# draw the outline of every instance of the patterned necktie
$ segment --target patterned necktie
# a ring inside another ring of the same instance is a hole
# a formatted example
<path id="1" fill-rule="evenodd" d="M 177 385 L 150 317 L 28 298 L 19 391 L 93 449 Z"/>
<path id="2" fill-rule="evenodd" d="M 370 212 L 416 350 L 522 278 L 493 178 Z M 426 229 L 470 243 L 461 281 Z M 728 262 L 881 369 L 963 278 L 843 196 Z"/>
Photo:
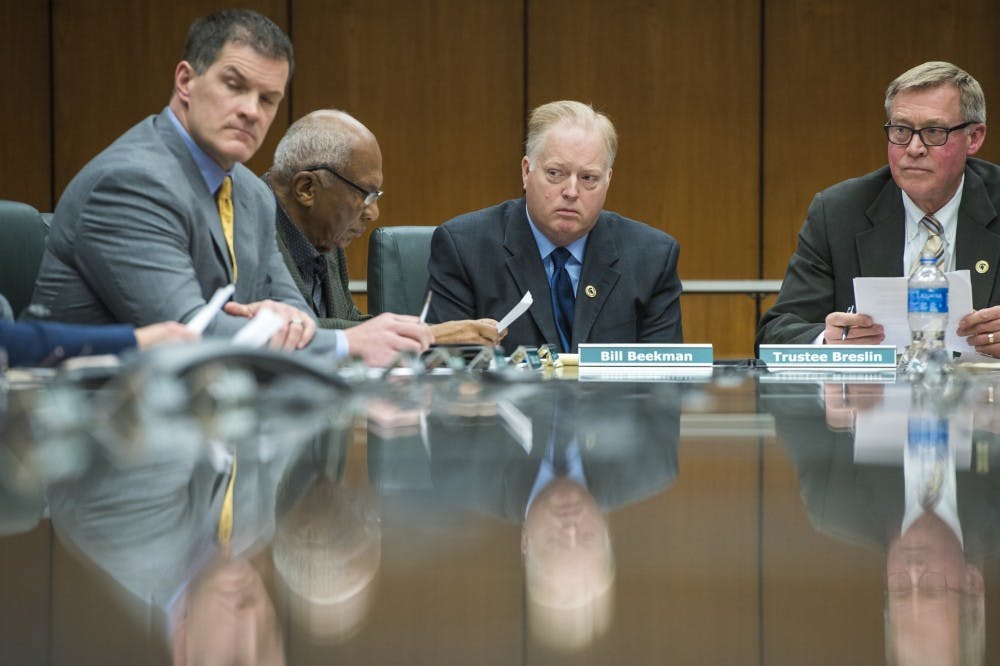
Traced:
<path id="1" fill-rule="evenodd" d="M 219 518 L 217 532 L 218 543 L 224 547 L 228 547 L 230 543 L 232 534 L 234 501 L 233 502 L 235 476 L 237 472 L 237 459 L 234 451 L 232 462 L 231 470 Z"/>
<path id="2" fill-rule="evenodd" d="M 235 284 L 237 277 L 237 267 L 234 248 L 234 216 L 232 200 L 232 180 L 230 176 L 226 176 L 223 181 L 217 193 L 217 203 L 223 231 L 229 252 L 233 273 L 233 281 Z"/>
<path id="3" fill-rule="evenodd" d="M 552 303 L 563 352 L 569 353 L 571 349 L 570 345 L 572 338 L 575 298 L 570 277 L 565 267 L 567 262 L 571 255 L 565 247 L 557 247 L 551 254 L 553 269 L 553 277 L 551 285 Z"/>
<path id="4" fill-rule="evenodd" d="M 928 254 L 934 257 L 938 266 L 943 268 L 944 250 L 943 226 L 933 215 L 927 214 L 920 221 L 920 225 L 924 227 L 928 232 L 928 236 L 920 254 L 917 258 L 911 271 L 911 275 L 919 264 L 920 256 Z"/>

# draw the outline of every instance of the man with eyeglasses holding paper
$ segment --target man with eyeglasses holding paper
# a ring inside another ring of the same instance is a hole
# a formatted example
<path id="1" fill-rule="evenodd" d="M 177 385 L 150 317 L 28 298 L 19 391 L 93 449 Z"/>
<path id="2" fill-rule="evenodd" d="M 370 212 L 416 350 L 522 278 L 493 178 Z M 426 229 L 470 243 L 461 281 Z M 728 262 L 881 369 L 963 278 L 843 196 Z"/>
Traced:
<path id="1" fill-rule="evenodd" d="M 680 304 L 681 283 L 676 272 L 680 246 L 670 235 L 603 209 L 617 148 L 617 132 L 607 116 L 577 101 L 555 101 L 536 108 L 529 117 L 526 153 L 520 165 L 525 196 L 449 220 L 434 232 L 429 263 L 429 287 L 433 293 L 429 321 L 505 317 L 529 290 L 534 301 L 529 310 L 511 324 L 504 345 L 508 352 L 521 345 L 555 344 L 563 352 L 576 352 L 579 343 L 682 343 Z"/>
<path id="2" fill-rule="evenodd" d="M 880 344 L 885 337 L 882 326 L 865 313 L 848 312 L 854 301 L 853 278 L 908 276 L 924 248 L 939 248 L 942 270 L 970 269 L 974 310 L 959 321 L 958 330 L 981 353 L 1000 355 L 1000 284 L 996 281 L 1000 252 L 1000 167 L 972 157 L 982 146 L 986 133 L 985 99 L 979 83 L 965 71 L 947 62 L 928 62 L 904 72 L 888 86 L 885 100 L 888 165 L 870 174 L 840 183 L 816 195 L 810 207 L 775 305 L 762 318 L 757 328 L 756 344 Z"/>
<path id="3" fill-rule="evenodd" d="M 410 318 L 387 312 L 373 318 L 360 312 L 350 294 L 345 248 L 379 218 L 383 179 L 381 151 L 375 135 L 357 119 L 342 111 L 325 109 L 311 112 L 291 125 L 277 146 L 273 165 L 265 176 L 277 200 L 277 243 L 290 274 L 321 328 L 336 329 L 351 350 L 381 344 L 385 352 L 391 352 L 401 329 Z M 493 346 L 503 337 L 492 318 L 441 323 L 429 328 L 436 344 L 472 344 Z"/>

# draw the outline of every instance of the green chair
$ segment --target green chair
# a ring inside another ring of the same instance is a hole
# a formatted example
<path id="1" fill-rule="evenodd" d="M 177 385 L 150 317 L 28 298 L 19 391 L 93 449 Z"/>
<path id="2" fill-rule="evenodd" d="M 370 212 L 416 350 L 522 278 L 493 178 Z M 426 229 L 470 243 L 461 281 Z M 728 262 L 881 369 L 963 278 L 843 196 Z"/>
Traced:
<path id="1" fill-rule="evenodd" d="M 374 315 L 389 312 L 402 314 L 419 315 L 425 302 L 428 277 L 428 262 L 430 254 L 431 239 L 435 226 L 387 226 L 374 229 L 369 242 L 368 265 L 368 311 Z"/>
<path id="2" fill-rule="evenodd" d="M 5 200 L 0 200 L 0 293 L 8 300 L 15 315 L 19 316 L 29 304 L 45 246 L 48 229 L 47 221 L 35 208 L 23 203 Z"/>

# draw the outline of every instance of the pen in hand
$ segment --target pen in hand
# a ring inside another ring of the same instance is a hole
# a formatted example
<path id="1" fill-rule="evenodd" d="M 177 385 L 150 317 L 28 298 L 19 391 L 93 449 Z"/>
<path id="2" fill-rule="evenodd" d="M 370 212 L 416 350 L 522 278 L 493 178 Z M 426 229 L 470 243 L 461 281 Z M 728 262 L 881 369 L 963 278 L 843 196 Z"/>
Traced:
<path id="1" fill-rule="evenodd" d="M 845 341 L 847 339 L 851 326 L 849 325 L 844 325 L 842 332 L 841 341 Z M 855 305 L 852 304 L 844 311 L 848 314 L 853 314 L 855 311 Z"/>

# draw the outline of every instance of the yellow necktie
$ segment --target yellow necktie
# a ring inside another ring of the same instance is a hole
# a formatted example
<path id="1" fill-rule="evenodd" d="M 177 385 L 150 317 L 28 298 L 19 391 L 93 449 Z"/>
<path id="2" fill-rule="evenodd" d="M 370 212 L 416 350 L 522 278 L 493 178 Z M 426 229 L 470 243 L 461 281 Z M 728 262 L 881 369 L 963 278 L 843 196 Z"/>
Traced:
<path id="1" fill-rule="evenodd" d="M 234 483 L 237 470 L 237 459 L 234 451 L 232 463 L 231 472 L 220 513 L 217 532 L 218 540 L 219 544 L 224 547 L 228 547 L 230 543 L 231 539 L 233 523 L 233 505 Z"/>
<path id="2" fill-rule="evenodd" d="M 237 267 L 234 248 L 234 216 L 232 200 L 232 180 L 230 176 L 226 176 L 223 181 L 217 193 L 217 202 L 223 231 L 228 248 L 231 260 L 233 272 L 233 281 L 235 284 L 237 277 Z"/>

